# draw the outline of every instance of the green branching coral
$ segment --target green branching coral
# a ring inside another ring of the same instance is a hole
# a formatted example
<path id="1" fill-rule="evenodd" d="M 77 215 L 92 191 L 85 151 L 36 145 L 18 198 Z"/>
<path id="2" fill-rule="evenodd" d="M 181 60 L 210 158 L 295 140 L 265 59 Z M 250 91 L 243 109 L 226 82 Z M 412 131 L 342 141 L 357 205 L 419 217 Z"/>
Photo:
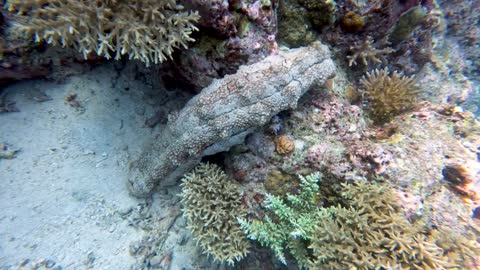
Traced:
<path id="1" fill-rule="evenodd" d="M 266 195 L 266 208 L 271 211 L 276 221 L 267 215 L 262 221 L 258 220 L 248 221 L 239 217 L 239 222 L 247 235 L 250 239 L 259 241 L 263 246 L 267 246 L 271 248 L 279 260 L 286 264 L 284 252 L 287 248 L 300 265 L 304 266 L 308 263 L 307 248 L 307 241 L 315 230 L 316 221 L 324 218 L 330 215 L 329 209 L 319 209 L 315 201 L 315 196 L 318 191 L 318 183 L 321 174 L 317 173 L 306 177 L 300 177 L 301 185 L 300 183 L 301 190 L 299 194 L 288 194 L 286 199 L 271 195 Z"/>
<path id="2" fill-rule="evenodd" d="M 382 70 L 376 69 L 368 73 L 360 79 L 360 84 L 362 85 L 364 97 L 367 103 L 369 113 L 373 121 L 378 124 L 384 123 L 389 121 L 395 116 L 412 108 L 417 101 L 418 91 L 415 87 L 415 77 L 408 77 L 396 71 L 391 72 L 386 68 Z"/>
<path id="3" fill-rule="evenodd" d="M 189 36 L 193 31 L 198 30 L 192 23 L 199 18 L 197 13 L 182 11 L 183 7 L 174 0 L 157 1 L 153 0 L 100 0 L 96 1 L 84 0 L 6 0 L 6 6 L 9 11 L 18 13 L 21 22 L 17 25 L 20 31 L 33 36 L 36 42 L 44 41 L 53 45 L 66 47 L 71 46 L 83 53 L 84 57 L 93 52 L 100 56 L 111 58 L 111 52 L 115 53 L 115 60 L 128 53 L 129 59 L 138 59 L 148 64 L 162 62 L 170 56 L 174 48 L 182 47 L 187 48 L 187 42 L 194 40 Z"/>
<path id="4" fill-rule="evenodd" d="M 220 262 L 227 262 L 232 265 L 241 259 L 247 254 L 248 242 L 238 224 L 236 218 L 244 218 L 246 215 L 246 210 L 240 205 L 240 195 L 238 191 L 238 186 L 234 184 L 218 166 L 209 163 L 200 165 L 192 172 L 184 176 L 182 184 L 183 190 L 181 195 L 184 208 L 184 215 L 187 221 L 188 227 L 198 242 L 205 252 L 213 256 L 214 260 Z"/>
<path id="5" fill-rule="evenodd" d="M 291 194 L 284 200 L 274 196 L 267 196 L 267 207 L 273 216 L 267 216 L 262 220 L 239 220 L 248 237 L 272 248 L 278 258 L 285 263 L 284 250 L 288 249 L 300 266 L 311 269 L 465 269 L 480 253 L 474 237 L 468 237 L 443 229 L 433 229 L 426 231 L 423 222 L 411 223 L 403 215 L 399 206 L 393 202 L 394 190 L 384 185 L 364 183 L 345 184 L 338 199 L 339 205 L 321 208 L 316 205 L 315 200 L 318 184 L 319 174 L 303 178 L 300 193 L 295 195 Z"/>

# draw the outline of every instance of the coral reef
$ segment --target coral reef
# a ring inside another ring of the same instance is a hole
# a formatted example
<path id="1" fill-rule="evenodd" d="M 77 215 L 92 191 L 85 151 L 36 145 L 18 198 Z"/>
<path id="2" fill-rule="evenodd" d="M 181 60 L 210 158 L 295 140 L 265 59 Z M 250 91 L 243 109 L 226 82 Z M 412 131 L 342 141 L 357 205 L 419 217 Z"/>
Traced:
<path id="1" fill-rule="evenodd" d="M 427 16 L 428 10 L 427 8 L 421 6 L 417 6 L 410 9 L 406 12 L 401 15 L 396 24 L 392 27 L 388 36 L 388 40 L 395 45 L 407 39 L 409 35 L 413 32 L 413 30 L 425 20 Z"/>
<path id="2" fill-rule="evenodd" d="M 304 8 L 305 8 L 307 17 L 311 22 L 313 27 L 319 30 L 332 23 L 334 19 L 335 1 L 331 0 L 297 0 L 298 4 Z"/>
<path id="3" fill-rule="evenodd" d="M 287 0 L 280 2 L 278 13 L 279 18 L 278 33 L 278 39 L 281 44 L 285 44 L 293 48 L 305 46 L 314 41 L 315 37 L 311 24 L 306 16 L 304 16 L 305 12 L 300 6 L 294 5 Z"/>
<path id="4" fill-rule="evenodd" d="M 274 168 L 268 172 L 268 173 L 265 177 L 263 184 L 266 191 L 270 194 L 283 197 L 291 191 L 292 187 L 298 186 L 299 182 L 295 175 L 291 175 L 282 171 L 277 168 Z"/>
<path id="5" fill-rule="evenodd" d="M 162 1 L 78 1 L 64 0 L 40 1 L 24 1 L 10 0 L 6 2 L 8 10 L 26 18 L 19 23 L 18 29 L 28 35 L 32 35 L 36 42 L 44 41 L 52 45 L 67 47 L 71 46 L 81 52 L 85 59 L 92 52 L 107 58 L 111 58 L 114 51 L 114 59 L 120 59 L 122 55 L 127 54 L 130 59 L 137 59 L 149 64 L 162 62 L 170 56 L 174 48 L 186 48 L 189 41 L 193 41 L 189 34 L 198 29 L 192 24 L 199 19 L 196 12 L 181 11 L 183 7 L 174 0 Z"/>
<path id="6" fill-rule="evenodd" d="M 281 262 L 286 263 L 285 251 L 287 248 L 299 265 L 308 269 L 385 269 L 398 268 L 421 269 L 463 269 L 474 264 L 480 252 L 478 244 L 472 234 L 461 235 L 445 228 L 428 228 L 425 221 L 420 220 L 412 223 L 403 215 L 400 206 L 395 203 L 395 191 L 386 185 L 361 182 L 354 184 L 344 184 L 336 201 L 330 207 L 321 207 L 319 200 L 318 187 L 319 173 L 301 179 L 301 188 L 298 194 L 290 194 L 284 199 L 268 194 L 264 203 L 268 211 L 263 220 L 252 220 L 238 219 L 249 238 L 259 241 L 262 245 L 270 247 Z"/>
<path id="7" fill-rule="evenodd" d="M 198 166 L 190 173 L 184 176 L 182 183 L 183 189 L 181 194 L 184 214 L 187 220 L 187 225 L 203 250 L 210 255 L 218 262 L 226 262 L 232 265 L 246 256 L 248 247 L 248 242 L 245 238 L 236 218 L 245 218 L 246 212 L 242 207 L 240 203 L 240 196 L 237 185 L 234 184 L 219 167 L 213 164 L 205 163 Z"/>
<path id="8" fill-rule="evenodd" d="M 176 120 L 168 124 L 159 137 L 146 146 L 139 158 L 131 163 L 128 184 L 132 194 L 139 196 L 145 196 L 151 193 L 161 180 L 163 185 L 171 184 L 200 161 L 201 157 L 228 150 L 231 146 L 242 143 L 247 135 L 253 132 L 256 127 L 265 125 L 272 116 L 279 112 L 296 106 L 299 98 L 313 85 L 317 83 L 323 83 L 335 74 L 335 68 L 327 48 L 319 43 L 315 43 L 311 46 L 281 52 L 277 55 L 268 57 L 262 61 L 252 65 L 242 67 L 236 74 L 225 76 L 222 80 L 217 80 L 192 99 L 188 103 L 180 112 Z"/>
<path id="9" fill-rule="evenodd" d="M 182 50 L 174 58 L 174 63 L 163 70 L 174 73 L 174 80 L 179 81 L 198 91 L 207 86 L 215 79 L 221 78 L 228 74 L 234 74 L 241 65 L 254 63 L 277 51 L 276 35 L 277 23 L 276 11 L 278 7 L 278 0 L 269 1 L 251 0 L 230 1 L 216 0 L 211 1 L 197 0 L 186 0 L 181 2 L 189 9 L 198 10 L 200 17 L 197 25 L 200 29 L 197 40 L 189 50 Z"/>
<path id="10" fill-rule="evenodd" d="M 408 77 L 396 71 L 391 72 L 386 68 L 382 70 L 376 69 L 366 74 L 360 81 L 363 88 L 364 97 L 367 104 L 371 119 L 378 124 L 384 123 L 389 121 L 395 116 L 410 109 L 417 103 L 418 91 L 415 87 L 415 77 Z"/>
<path id="11" fill-rule="evenodd" d="M 335 1 L 334 5 L 329 8 L 317 13 L 309 13 L 307 6 L 296 3 L 315 2 L 323 4 L 329 1 L 298 1 L 290 0 L 285 2 L 285 8 L 279 10 L 280 17 L 288 21 L 282 29 L 283 22 L 279 20 L 279 38 L 285 37 L 285 44 L 293 46 L 301 42 L 308 43 L 308 37 L 319 35 L 324 42 L 335 47 L 336 54 L 340 59 L 349 56 L 346 60 L 352 66 L 356 60 L 352 61 L 353 54 L 360 54 L 364 49 L 366 54 L 376 54 L 383 63 L 376 61 L 368 63 L 375 66 L 369 67 L 358 65 L 351 71 L 360 73 L 372 68 L 379 68 L 380 64 L 392 66 L 403 71 L 409 75 L 418 73 L 425 64 L 430 60 L 432 45 L 432 33 L 436 31 L 434 23 L 428 22 L 430 12 L 434 9 L 432 1 L 422 1 L 418 0 L 406 1 Z M 412 9 L 422 10 L 422 19 L 416 20 L 404 14 L 416 14 Z M 309 15 L 316 16 L 324 20 L 320 27 L 311 20 Z M 395 44 L 387 44 L 390 35 Z M 368 39 L 374 41 L 369 47 Z"/>
<path id="12" fill-rule="evenodd" d="M 335 1 L 327 0 L 316 1 L 306 0 L 281 0 L 279 8 L 279 19 L 278 34 L 280 42 L 292 47 L 296 47 L 308 45 L 310 43 L 315 39 L 314 29 L 321 30 L 334 22 Z"/>
<path id="13" fill-rule="evenodd" d="M 439 0 L 438 3 L 445 16 L 444 21 L 447 25 L 446 30 L 449 36 L 454 38 L 453 43 L 460 46 L 463 56 L 461 57 L 469 60 L 464 66 L 465 71 L 473 80 L 480 81 L 478 80 L 480 73 L 480 58 L 478 57 L 480 54 L 480 26 L 477 24 L 480 17 L 480 2 L 473 0 L 464 1 L 456 0 Z"/>
<path id="14" fill-rule="evenodd" d="M 364 171 L 378 175 L 384 174 L 386 172 L 386 168 L 392 161 L 392 155 L 387 151 L 380 146 L 376 146 L 365 144 L 359 143 L 348 148 L 348 153 L 349 159 L 352 164 L 363 171 Z"/>
<path id="15" fill-rule="evenodd" d="M 5 10 L 1 10 L 4 15 L 5 25 L 0 27 L 0 86 L 2 87 L 14 81 L 41 78 L 53 79 L 57 81 L 62 81 L 69 75 L 80 73 L 92 67 L 86 63 L 97 64 L 102 58 L 98 56 L 95 57 L 91 56 L 86 60 L 72 48 L 65 48 L 49 46 L 43 43 L 38 43 L 32 44 L 32 37 L 25 35 L 18 31 L 17 22 L 20 18 Z"/>

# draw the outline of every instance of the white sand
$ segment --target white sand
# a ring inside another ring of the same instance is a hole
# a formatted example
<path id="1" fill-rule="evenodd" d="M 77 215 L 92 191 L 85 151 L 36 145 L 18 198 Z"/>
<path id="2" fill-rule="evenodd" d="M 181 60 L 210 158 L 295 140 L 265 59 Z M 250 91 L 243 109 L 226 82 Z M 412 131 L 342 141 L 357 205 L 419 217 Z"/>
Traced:
<path id="1" fill-rule="evenodd" d="M 128 247 L 131 242 L 142 238 L 142 231 L 133 228 L 117 213 L 136 206 L 140 202 L 128 194 L 125 183 L 128 161 L 135 157 L 144 141 L 152 136 L 152 130 L 144 126 L 145 117 L 154 112 L 146 101 L 146 93 L 153 91 L 148 87 L 123 75 L 118 78 L 110 64 L 84 74 L 68 78 L 62 84 L 45 81 L 28 81 L 15 84 L 7 88 L 9 101 L 15 101 L 20 112 L 0 114 L 0 142 L 22 150 L 12 159 L 0 159 L 0 269 L 17 266 L 25 259 L 30 259 L 29 266 L 43 259 L 52 260 L 65 269 L 127 269 L 135 262 L 135 258 L 129 255 Z M 64 99 L 69 93 L 75 93 L 82 108 L 73 108 Z M 34 99 L 41 91 L 53 99 L 41 103 Z"/>

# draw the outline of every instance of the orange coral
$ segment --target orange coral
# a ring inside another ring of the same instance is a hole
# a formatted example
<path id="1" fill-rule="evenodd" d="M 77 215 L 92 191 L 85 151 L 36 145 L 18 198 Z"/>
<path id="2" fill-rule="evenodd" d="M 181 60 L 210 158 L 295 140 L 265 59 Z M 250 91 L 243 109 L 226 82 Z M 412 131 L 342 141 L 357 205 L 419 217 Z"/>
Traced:
<path id="1" fill-rule="evenodd" d="M 288 154 L 294 151 L 295 148 L 293 140 L 288 136 L 286 135 L 279 135 L 274 138 L 275 148 L 276 152 L 280 154 Z"/>
<path id="2" fill-rule="evenodd" d="M 354 33 L 358 32 L 362 30 L 365 24 L 365 20 L 364 17 L 352 11 L 349 11 L 342 17 L 341 22 L 341 26 L 343 30 L 347 32 Z"/>

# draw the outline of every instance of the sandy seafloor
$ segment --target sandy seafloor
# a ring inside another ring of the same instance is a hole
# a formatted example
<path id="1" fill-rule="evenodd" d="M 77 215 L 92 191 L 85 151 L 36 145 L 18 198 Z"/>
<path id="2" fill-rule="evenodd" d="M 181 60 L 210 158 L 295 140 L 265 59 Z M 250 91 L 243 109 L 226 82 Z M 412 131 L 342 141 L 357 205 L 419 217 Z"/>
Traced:
<path id="1" fill-rule="evenodd" d="M 72 76 L 59 83 L 42 80 L 27 81 L 14 84 L 5 89 L 8 93 L 7 100 L 15 102 L 20 112 L 0 114 L 0 142 L 19 150 L 13 159 L 0 159 L 0 269 L 30 269 L 36 267 L 40 269 L 130 269 L 131 265 L 154 264 L 171 269 L 196 269 L 189 260 L 199 255 L 187 232 L 179 208 L 177 189 L 165 190 L 148 201 L 136 199 L 129 195 L 125 182 L 128 161 L 137 155 L 146 139 L 152 136 L 153 130 L 145 126 L 145 119 L 153 114 L 158 95 L 151 94 L 151 88 L 122 74 L 113 72 L 113 65 L 105 65 L 81 75 Z M 76 107 L 65 101 L 65 96 L 76 93 L 80 107 Z M 143 245 L 149 242 L 150 250 Z"/>

